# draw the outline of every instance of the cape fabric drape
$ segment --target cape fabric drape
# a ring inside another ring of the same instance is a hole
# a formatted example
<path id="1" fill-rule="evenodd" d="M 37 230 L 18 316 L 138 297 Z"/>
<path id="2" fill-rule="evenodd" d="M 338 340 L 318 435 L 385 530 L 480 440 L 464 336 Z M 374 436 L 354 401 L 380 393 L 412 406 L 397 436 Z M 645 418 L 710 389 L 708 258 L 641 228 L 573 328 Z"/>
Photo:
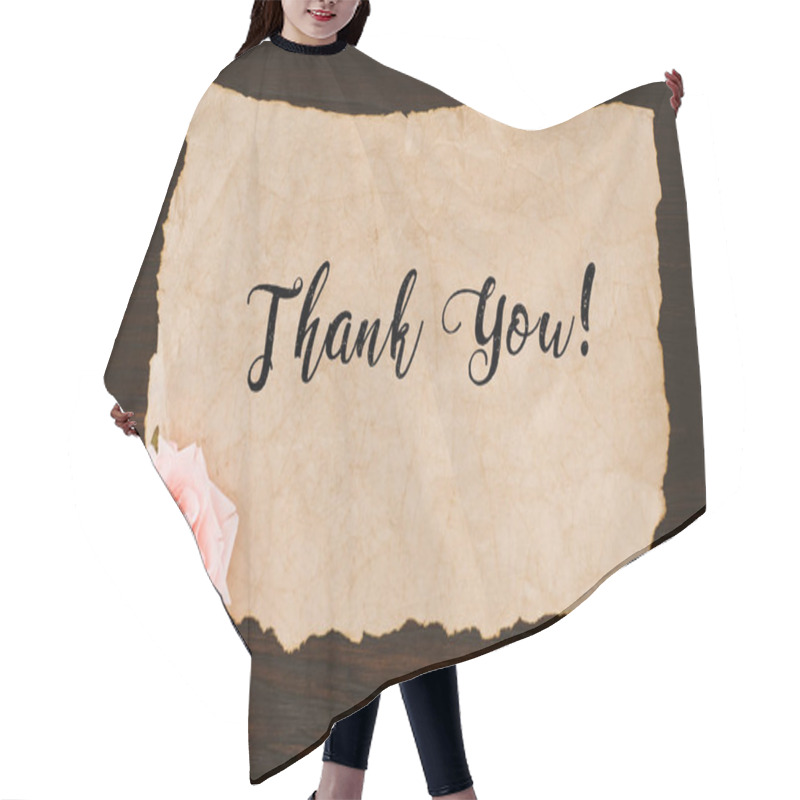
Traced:
<path id="1" fill-rule="evenodd" d="M 701 399 L 684 187 L 670 89 L 662 82 L 640 86 L 549 129 L 530 131 L 507 126 L 345 44 L 312 54 L 279 46 L 272 37 L 228 64 L 205 92 L 194 113 L 104 375 L 107 389 L 134 418 L 147 454 L 192 528 L 203 566 L 252 658 L 249 718 L 250 782 L 262 782 L 323 743 L 333 723 L 361 708 L 390 685 L 530 636 L 565 616 L 618 569 L 679 531 L 706 510 Z"/>

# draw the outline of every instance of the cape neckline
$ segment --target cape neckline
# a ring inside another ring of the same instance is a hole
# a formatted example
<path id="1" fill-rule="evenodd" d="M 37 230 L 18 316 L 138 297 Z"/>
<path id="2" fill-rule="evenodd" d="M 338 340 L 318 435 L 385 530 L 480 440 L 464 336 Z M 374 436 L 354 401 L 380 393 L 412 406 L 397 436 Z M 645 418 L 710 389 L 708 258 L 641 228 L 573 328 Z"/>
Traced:
<path id="1" fill-rule="evenodd" d="M 275 45 L 287 51 L 312 55 L 327 55 L 337 53 L 343 50 L 348 44 L 346 38 L 339 38 L 335 41 L 331 43 L 322 45 L 310 45 L 297 43 L 282 36 L 279 32 L 275 32 L 270 37 L 270 41 Z"/>

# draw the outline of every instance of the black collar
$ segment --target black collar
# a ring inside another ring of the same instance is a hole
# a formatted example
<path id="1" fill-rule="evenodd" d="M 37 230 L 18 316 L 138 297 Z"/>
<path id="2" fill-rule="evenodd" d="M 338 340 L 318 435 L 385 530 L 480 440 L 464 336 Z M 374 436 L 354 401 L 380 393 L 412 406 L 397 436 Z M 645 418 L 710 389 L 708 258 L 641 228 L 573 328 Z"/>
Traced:
<path id="1" fill-rule="evenodd" d="M 297 43 L 282 36 L 279 32 L 275 32 L 270 37 L 270 41 L 275 45 L 287 51 L 306 54 L 312 54 L 325 55 L 337 53 L 343 50 L 348 44 L 346 38 L 339 38 L 335 41 L 331 43 L 323 45 L 310 45 Z"/>

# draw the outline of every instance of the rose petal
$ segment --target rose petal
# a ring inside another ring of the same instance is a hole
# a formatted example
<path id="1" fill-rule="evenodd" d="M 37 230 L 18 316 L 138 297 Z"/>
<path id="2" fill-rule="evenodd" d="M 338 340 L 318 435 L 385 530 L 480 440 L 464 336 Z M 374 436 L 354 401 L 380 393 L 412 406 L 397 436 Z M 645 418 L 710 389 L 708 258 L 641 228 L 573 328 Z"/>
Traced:
<path id="1" fill-rule="evenodd" d="M 179 451 L 177 445 L 160 435 L 158 453 L 149 445 L 147 450 L 157 470 L 191 527 L 207 573 L 227 605 L 231 602 L 226 578 L 238 525 L 238 517 L 235 504 L 210 480 L 203 451 L 194 442 Z"/>

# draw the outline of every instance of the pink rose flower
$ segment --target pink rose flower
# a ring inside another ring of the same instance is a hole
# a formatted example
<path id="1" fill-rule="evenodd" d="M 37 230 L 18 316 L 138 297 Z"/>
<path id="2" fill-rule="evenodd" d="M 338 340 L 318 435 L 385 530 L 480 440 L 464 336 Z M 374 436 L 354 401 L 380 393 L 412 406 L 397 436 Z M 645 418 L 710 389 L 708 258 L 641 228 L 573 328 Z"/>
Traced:
<path id="1" fill-rule="evenodd" d="M 210 480 L 201 449 L 193 443 L 179 451 L 174 443 L 159 435 L 157 454 L 151 444 L 146 448 L 157 470 L 192 529 L 207 572 L 226 605 L 231 603 L 226 578 L 239 521 L 235 505 Z"/>

